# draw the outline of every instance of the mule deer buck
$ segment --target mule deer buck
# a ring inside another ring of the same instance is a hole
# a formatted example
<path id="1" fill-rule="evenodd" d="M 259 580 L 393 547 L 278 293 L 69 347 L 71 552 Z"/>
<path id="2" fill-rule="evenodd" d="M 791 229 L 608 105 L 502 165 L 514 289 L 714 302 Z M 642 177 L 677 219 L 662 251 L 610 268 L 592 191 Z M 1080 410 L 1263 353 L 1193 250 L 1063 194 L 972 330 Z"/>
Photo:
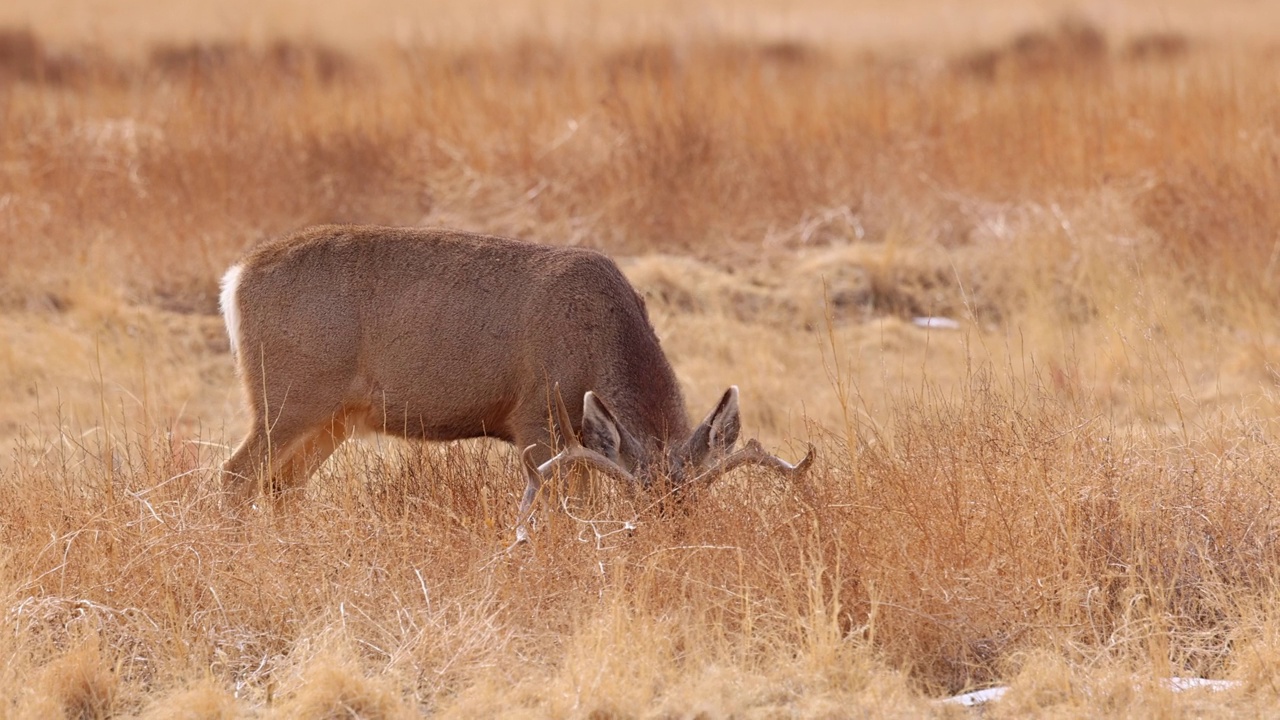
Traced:
<path id="1" fill-rule="evenodd" d="M 302 484 L 347 437 L 364 430 L 436 442 L 485 436 L 506 440 L 519 447 L 527 481 L 518 516 L 526 519 L 543 481 L 568 465 L 585 464 L 629 483 L 643 485 L 662 472 L 676 485 L 715 476 L 744 463 L 764 464 L 790 475 L 806 470 L 814 450 L 795 466 L 766 453 L 755 440 L 733 453 L 740 426 L 737 387 L 730 387 L 704 421 L 691 431 L 680 389 L 647 316 L 644 303 L 611 259 L 597 252 L 445 230 L 322 225 L 258 247 L 229 269 L 222 280 L 221 307 L 252 415 L 249 433 L 222 468 L 222 487 L 236 506 L 249 505 L 263 487 L 275 497 Z M 566 448 L 553 456 L 552 409 Z M 558 391 L 581 401 L 567 410 Z"/>

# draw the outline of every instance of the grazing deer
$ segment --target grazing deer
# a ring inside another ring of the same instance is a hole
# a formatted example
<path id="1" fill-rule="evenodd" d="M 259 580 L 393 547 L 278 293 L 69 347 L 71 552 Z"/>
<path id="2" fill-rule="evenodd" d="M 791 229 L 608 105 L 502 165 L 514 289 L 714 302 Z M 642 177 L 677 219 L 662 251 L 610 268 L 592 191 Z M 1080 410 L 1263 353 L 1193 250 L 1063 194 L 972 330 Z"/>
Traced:
<path id="1" fill-rule="evenodd" d="M 680 389 L 647 316 L 644 303 L 611 259 L 597 252 L 445 230 L 321 225 L 257 247 L 224 275 L 220 303 L 252 416 L 249 433 L 222 468 L 222 486 L 237 506 L 251 504 L 261 484 L 275 496 L 304 482 L 344 439 L 361 430 L 438 441 L 486 436 L 503 439 L 521 448 L 527 484 L 518 512 L 525 519 L 543 481 L 557 469 L 581 462 L 630 483 L 644 485 L 661 472 L 676 485 L 713 476 L 744 463 L 761 463 L 791 474 L 804 471 L 814 452 L 794 466 L 764 452 L 755 441 L 733 454 L 740 426 L 737 387 L 730 387 L 704 421 L 691 431 Z M 549 412 L 554 407 L 566 448 L 555 457 Z M 559 390 L 582 403 L 571 413 L 559 398 Z"/>

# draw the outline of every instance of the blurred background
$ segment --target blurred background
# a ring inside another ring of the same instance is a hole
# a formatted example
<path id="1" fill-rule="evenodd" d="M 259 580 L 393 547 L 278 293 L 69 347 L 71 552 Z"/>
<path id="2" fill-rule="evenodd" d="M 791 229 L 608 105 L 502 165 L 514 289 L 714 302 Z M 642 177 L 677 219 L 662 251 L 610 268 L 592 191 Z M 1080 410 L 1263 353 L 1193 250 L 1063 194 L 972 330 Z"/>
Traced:
<path id="1" fill-rule="evenodd" d="M 927 698 L 995 682 L 1014 683 L 1010 714 L 1266 714 L 1275 704 L 1280 451 L 1280 4 L 1249 0 L 776 2 L 536 1 L 314 3 L 9 0 L 0 6 L 0 540 L 0 588 L 14 633 L 0 641 L 0 692 L 25 716 L 107 717 L 203 703 L 226 716 L 320 717 L 363 702 L 368 715 L 629 717 L 637 706 L 667 717 L 943 714 Z M 217 306 L 218 278 L 249 246 L 314 223 L 444 225 L 608 252 L 640 291 L 696 418 L 731 384 L 741 385 L 744 431 L 791 460 L 816 443 L 820 459 L 808 483 L 786 489 L 748 472 L 665 517 L 613 487 L 590 517 L 554 513 L 528 553 L 506 554 L 520 482 L 510 447 L 483 441 L 444 445 L 352 441 L 319 473 L 298 513 L 264 516 L 232 532 L 216 514 L 217 468 L 245 429 L 241 394 Z M 1177 700 L 1150 678 L 1182 674 L 1236 679 L 1241 693 Z"/>

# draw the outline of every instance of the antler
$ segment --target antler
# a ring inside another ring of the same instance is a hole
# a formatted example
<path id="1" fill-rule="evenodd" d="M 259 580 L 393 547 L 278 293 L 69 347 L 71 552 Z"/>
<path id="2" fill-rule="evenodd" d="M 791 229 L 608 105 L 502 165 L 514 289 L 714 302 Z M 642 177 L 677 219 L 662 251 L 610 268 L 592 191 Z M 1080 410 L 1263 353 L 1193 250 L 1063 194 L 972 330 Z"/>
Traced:
<path id="1" fill-rule="evenodd" d="M 636 478 L 624 468 L 606 456 L 581 444 L 574 431 L 557 383 L 553 392 L 556 416 L 566 447 L 541 465 L 535 465 L 531 455 L 537 445 L 528 445 L 521 453 L 521 462 L 528 485 L 518 513 L 520 520 L 517 525 L 517 543 L 527 541 L 529 535 L 525 524 L 532 516 L 532 503 L 544 481 L 552 477 L 557 470 L 579 464 L 586 465 L 616 480 L 624 482 L 635 488 L 638 484 Z M 810 444 L 805 456 L 795 465 L 767 452 L 756 439 L 751 439 L 739 450 L 723 457 L 712 466 L 685 484 L 690 485 L 712 480 L 742 465 L 755 464 L 774 469 L 787 478 L 798 477 L 807 471 L 815 456 L 815 448 Z"/>
<path id="2" fill-rule="evenodd" d="M 554 403 L 558 419 L 565 442 L 565 448 L 555 456 L 535 468 L 528 456 L 529 447 L 522 453 L 526 475 L 530 472 L 536 472 L 542 479 L 546 479 L 558 468 L 571 466 L 577 463 L 585 464 L 617 480 L 625 482 L 634 486 L 636 482 L 635 477 L 622 467 L 600 453 L 582 445 L 573 430 L 568 412 L 563 402 L 557 382 L 554 388 Z"/>
<path id="3" fill-rule="evenodd" d="M 799 477 L 807 470 L 815 456 L 815 450 L 812 444 L 808 444 L 808 450 L 805 456 L 795 465 L 767 452 L 755 438 L 749 440 L 743 448 L 724 457 L 709 469 L 696 476 L 691 482 L 696 483 L 713 479 L 745 464 L 757 464 L 778 470 L 784 477 L 791 478 Z"/>
<path id="4" fill-rule="evenodd" d="M 516 544 L 528 541 L 526 522 L 531 519 L 533 512 L 532 504 L 544 481 L 553 475 L 557 469 L 580 463 L 588 465 L 605 474 L 634 486 L 636 481 L 633 475 L 603 455 L 582 445 L 574 432 L 568 412 L 564 405 L 557 383 L 554 387 L 554 401 L 557 418 L 565 443 L 565 448 L 555 456 L 540 465 L 535 465 L 531 455 L 536 445 L 526 446 L 521 453 L 521 462 L 528 484 L 518 512 L 517 535 Z"/>
<path id="5" fill-rule="evenodd" d="M 526 458 L 525 467 L 526 474 L 534 471 L 544 479 L 549 478 L 556 469 L 580 463 L 587 465 L 615 479 L 631 484 L 636 482 L 633 475 L 604 456 L 593 450 L 579 444 L 567 448 L 541 465 L 536 467 L 532 466 L 532 460 L 528 458 L 528 453 L 534 446 L 527 447 L 524 454 Z"/>

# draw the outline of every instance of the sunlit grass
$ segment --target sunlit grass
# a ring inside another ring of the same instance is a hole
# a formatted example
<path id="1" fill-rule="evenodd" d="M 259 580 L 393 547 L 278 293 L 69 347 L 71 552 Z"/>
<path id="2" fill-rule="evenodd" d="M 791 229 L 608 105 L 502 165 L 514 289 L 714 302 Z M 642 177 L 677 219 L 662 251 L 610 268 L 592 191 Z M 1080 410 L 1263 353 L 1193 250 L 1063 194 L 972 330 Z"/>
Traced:
<path id="1" fill-rule="evenodd" d="M 1269 707 L 1276 697 L 1275 504 L 1276 227 L 1280 226 L 1280 85 L 1276 55 L 1168 34 L 1118 41 L 1084 21 L 1072 20 L 938 57 L 707 32 L 642 40 L 571 42 L 556 34 L 343 51 L 314 42 L 169 43 L 140 54 L 48 46 L 18 31 L 0 41 L 0 339 L 0 529 L 6 634 L 0 692 L 16 716 L 171 717 L 183 706 L 209 717 L 550 716 L 922 715 L 951 712 L 927 698 L 997 682 L 1013 684 L 1001 713 L 1232 715 Z M 744 470 L 673 507 L 605 485 L 566 512 L 547 512 L 531 544 L 509 553 L 519 481 L 514 453 L 489 441 L 430 446 L 363 440 L 340 451 L 294 507 L 232 523 L 217 510 L 215 470 L 245 422 L 216 307 L 216 277 L 252 243 L 312 222 L 443 224 L 610 251 L 639 289 L 696 412 L 732 382 L 742 385 L 745 428 L 791 460 L 813 441 L 821 460 L 798 485 Z M 1173 694 L 1156 680 L 1172 675 L 1240 679 L 1238 690 Z M 956 321 L 958 330 L 917 326 L 924 316 Z"/>

